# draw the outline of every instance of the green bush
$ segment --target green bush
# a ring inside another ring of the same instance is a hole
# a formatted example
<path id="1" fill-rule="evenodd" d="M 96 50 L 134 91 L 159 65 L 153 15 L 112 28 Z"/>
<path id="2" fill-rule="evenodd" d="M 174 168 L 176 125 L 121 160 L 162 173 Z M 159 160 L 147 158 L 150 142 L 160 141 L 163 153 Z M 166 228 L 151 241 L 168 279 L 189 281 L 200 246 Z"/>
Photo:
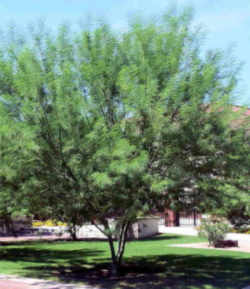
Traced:
<path id="1" fill-rule="evenodd" d="M 199 236 L 207 238 L 210 246 L 215 246 L 216 242 L 221 241 L 219 240 L 224 240 L 226 235 L 230 230 L 230 226 L 228 224 L 221 222 L 209 220 L 205 219 L 207 220 L 202 220 L 201 224 L 199 228 Z"/>

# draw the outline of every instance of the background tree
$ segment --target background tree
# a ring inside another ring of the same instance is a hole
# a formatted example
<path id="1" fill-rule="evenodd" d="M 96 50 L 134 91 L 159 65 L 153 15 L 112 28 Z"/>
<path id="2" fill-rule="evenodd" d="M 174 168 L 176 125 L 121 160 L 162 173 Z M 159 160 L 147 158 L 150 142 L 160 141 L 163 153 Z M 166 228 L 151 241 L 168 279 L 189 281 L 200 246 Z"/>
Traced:
<path id="1" fill-rule="evenodd" d="M 0 105 L 0 112 L 1 116 L 0 121 L 0 219 L 1 227 L 4 229 L 6 233 L 16 235 L 16 229 L 13 220 L 26 218 L 30 215 L 28 208 L 28 201 L 22 188 L 24 183 L 31 177 L 31 171 L 28 163 L 26 163 L 26 159 L 29 154 L 30 150 L 35 150 L 36 146 L 32 139 L 32 133 L 29 129 L 23 130 L 23 123 L 21 123 L 14 118 L 12 120 L 13 114 L 6 103 Z"/>

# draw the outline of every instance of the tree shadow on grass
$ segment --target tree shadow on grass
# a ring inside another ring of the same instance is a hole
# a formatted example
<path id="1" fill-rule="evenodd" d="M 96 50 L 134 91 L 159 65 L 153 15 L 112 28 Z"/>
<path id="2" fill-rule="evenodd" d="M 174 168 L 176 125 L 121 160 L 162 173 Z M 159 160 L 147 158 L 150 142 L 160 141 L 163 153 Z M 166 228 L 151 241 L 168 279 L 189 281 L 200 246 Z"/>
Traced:
<path id="1" fill-rule="evenodd" d="M 134 288 L 147 289 L 163 289 L 174 288 L 207 289 L 214 288 L 240 289 L 250 285 L 250 259 L 244 258 L 225 256 L 205 256 L 196 254 L 182 255 L 168 254 L 168 255 L 144 257 L 135 257 L 127 259 L 122 271 L 120 280 L 115 281 L 110 280 L 109 285 L 107 281 L 102 284 L 98 281 L 95 283 L 89 283 L 92 285 L 97 285 L 102 289 L 107 288 L 114 289 L 118 288 L 123 289 L 130 289 Z"/>
<path id="2" fill-rule="evenodd" d="M 94 287 L 95 286 L 101 289 L 131 289 L 135 288 L 146 289 L 152 289 L 185 288 L 200 289 L 215 288 L 240 289 L 250 284 L 250 260 L 244 259 L 237 259 L 226 257 L 206 257 L 198 255 L 178 256 L 180 255 L 168 255 L 164 256 L 155 256 L 151 258 L 131 258 L 127 260 L 126 266 L 124 266 L 120 278 L 113 278 L 104 274 L 110 263 L 92 264 L 93 268 L 87 268 L 84 263 L 80 266 L 60 267 L 57 268 L 57 277 L 64 282 L 83 282 Z M 44 270 L 44 267 L 26 268 L 30 272 Z M 47 277 L 51 276 L 51 272 L 56 268 L 51 267 L 47 269 Z"/>
<path id="3" fill-rule="evenodd" d="M 120 277 L 114 278 L 109 275 L 110 261 L 107 257 L 106 250 L 102 249 L 75 248 L 60 249 L 60 247 L 43 248 L 43 246 L 33 246 L 43 242 L 34 242 L 32 246 L 20 247 L 15 244 L 15 246 L 3 246 L 0 252 L 0 260 L 6 261 L 22 263 L 21 274 L 27 277 L 42 278 L 49 278 L 53 277 L 64 282 L 83 282 L 86 284 L 99 287 L 101 289 L 131 289 L 135 288 L 146 289 L 163 289 L 174 288 L 207 289 L 214 288 L 240 289 L 250 285 L 250 259 L 246 258 L 218 255 L 206 256 L 199 254 L 187 253 L 183 254 L 179 253 L 175 254 L 160 255 L 153 255 L 125 258 L 125 264 L 122 269 Z M 161 236 L 165 238 L 169 240 L 168 236 Z"/>
<path id="4" fill-rule="evenodd" d="M 24 251 L 21 255 L 16 256 L 16 260 L 36 260 L 38 266 L 29 266 L 25 267 L 26 275 L 30 277 L 47 278 L 55 277 L 64 282 L 83 282 L 92 286 L 97 286 L 102 289 L 130 289 L 134 288 L 147 289 L 189 288 L 195 289 L 220 288 L 235 289 L 242 288 L 250 284 L 250 259 L 237 258 L 221 256 L 183 255 L 170 254 L 162 256 L 139 257 L 127 258 L 121 272 L 120 277 L 114 278 L 109 275 L 110 261 L 105 258 L 101 258 L 101 251 L 81 250 L 76 250 L 68 252 L 60 251 L 54 253 L 47 250 L 32 250 L 28 252 Z M 50 265 L 39 265 L 39 262 L 54 263 Z M 91 261 L 86 261 L 83 256 L 91 256 Z M 66 260 L 67 265 L 61 265 L 59 260 Z"/>
<path id="5" fill-rule="evenodd" d="M 90 250 L 86 249 L 70 250 L 59 250 L 36 248 L 30 247 L 32 248 L 9 248 L 5 250 L 3 249 L 0 253 L 0 257 L 1 261 L 10 261 L 15 262 L 17 261 L 21 263 L 29 262 L 34 263 L 54 263 L 69 262 L 69 261 L 73 264 L 80 264 L 84 263 L 84 258 L 90 257 L 92 258 L 98 256 L 104 251 L 100 250 Z"/>
<path id="6" fill-rule="evenodd" d="M 176 239 L 174 240 L 182 239 L 183 237 L 179 235 L 168 235 L 160 234 L 160 233 L 152 237 L 148 237 L 136 240 L 136 242 L 146 242 L 150 241 L 150 242 L 154 241 L 169 240 Z"/>

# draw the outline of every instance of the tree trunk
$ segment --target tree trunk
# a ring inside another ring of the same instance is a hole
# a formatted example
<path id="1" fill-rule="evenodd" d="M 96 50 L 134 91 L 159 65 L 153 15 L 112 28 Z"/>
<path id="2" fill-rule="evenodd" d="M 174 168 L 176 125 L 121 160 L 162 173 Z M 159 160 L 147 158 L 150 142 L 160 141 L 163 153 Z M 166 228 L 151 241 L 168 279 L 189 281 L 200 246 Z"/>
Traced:
<path id="1" fill-rule="evenodd" d="M 100 228 L 95 222 L 93 222 L 96 227 L 103 233 L 107 236 L 109 244 L 111 255 L 112 264 L 111 267 L 111 273 L 114 277 L 119 275 L 121 266 L 126 244 L 127 238 L 127 234 L 130 224 L 131 223 L 127 221 L 122 223 L 120 231 L 117 237 L 118 239 L 118 247 L 117 252 L 116 252 L 114 244 L 113 236 L 110 229 L 108 222 L 105 220 L 103 223 L 105 230 L 105 231 Z"/>
<path id="2" fill-rule="evenodd" d="M 77 240 L 77 236 L 75 231 L 71 231 L 73 232 L 70 232 L 71 238 L 74 242 L 75 241 Z"/>
<path id="3" fill-rule="evenodd" d="M 10 215 L 6 215 L 4 218 L 5 225 L 6 229 L 6 233 L 9 234 L 14 235 L 12 236 L 17 237 L 17 232 L 16 234 L 14 223 Z"/>
<path id="4" fill-rule="evenodd" d="M 195 208 L 193 212 L 194 226 L 197 226 L 197 216 Z"/>
<path id="5" fill-rule="evenodd" d="M 127 239 L 127 234 L 130 224 L 130 222 L 125 222 L 122 226 L 120 234 L 120 237 L 118 241 L 119 244 L 118 247 L 117 257 L 119 266 L 121 266 L 124 253 L 125 249 L 125 247 Z"/>
<path id="6" fill-rule="evenodd" d="M 118 247 L 117 252 L 115 252 L 113 238 L 111 237 L 108 238 L 111 252 L 112 260 L 112 275 L 116 275 L 115 276 L 119 275 L 122 263 L 124 253 L 127 239 L 127 234 L 130 223 L 131 222 L 126 222 L 122 223 L 120 231 L 118 237 Z"/>
<path id="7" fill-rule="evenodd" d="M 69 232 L 72 240 L 75 241 L 78 239 L 77 236 L 77 230 L 76 225 L 71 225 L 69 228 Z"/>
<path id="8" fill-rule="evenodd" d="M 116 252 L 115 254 L 114 242 L 112 236 L 108 236 L 108 240 L 110 248 L 111 254 L 112 263 L 111 268 L 111 275 L 114 276 L 118 276 L 120 270 L 120 266 L 118 262 Z"/>

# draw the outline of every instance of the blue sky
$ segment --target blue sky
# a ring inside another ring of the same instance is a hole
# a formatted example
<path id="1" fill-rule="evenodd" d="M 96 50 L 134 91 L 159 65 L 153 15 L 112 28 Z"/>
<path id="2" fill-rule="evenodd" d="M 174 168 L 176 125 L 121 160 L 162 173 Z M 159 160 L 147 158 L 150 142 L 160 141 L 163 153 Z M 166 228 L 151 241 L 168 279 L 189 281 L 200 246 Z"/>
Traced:
<path id="1" fill-rule="evenodd" d="M 180 8 L 191 4 L 195 10 L 194 22 L 203 24 L 208 33 L 204 48 L 218 48 L 226 50 L 230 45 L 234 45 L 234 54 L 238 59 L 244 63 L 242 68 L 240 88 L 240 97 L 237 103 L 247 103 L 250 107 L 250 8 L 250 0 L 146 0 L 0 0 L 0 15 L 2 27 L 12 21 L 19 25 L 27 24 L 38 18 L 43 18 L 51 26 L 55 26 L 66 20 L 75 23 L 87 16 L 95 18 L 103 18 L 110 22 L 116 29 L 124 29 L 126 21 L 133 14 L 142 12 L 147 15 L 153 15 L 162 13 L 168 6 L 173 4 Z"/>

